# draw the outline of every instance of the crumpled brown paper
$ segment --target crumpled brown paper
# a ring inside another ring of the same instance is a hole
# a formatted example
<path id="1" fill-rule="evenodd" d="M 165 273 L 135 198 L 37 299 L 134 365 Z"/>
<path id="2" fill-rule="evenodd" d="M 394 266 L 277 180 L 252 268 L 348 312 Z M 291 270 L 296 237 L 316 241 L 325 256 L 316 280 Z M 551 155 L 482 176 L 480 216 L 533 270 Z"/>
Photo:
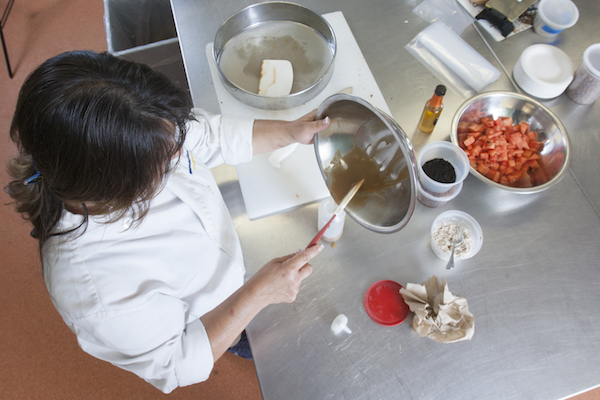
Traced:
<path id="1" fill-rule="evenodd" d="M 474 316 L 468 311 L 467 299 L 452 295 L 443 277 L 440 285 L 435 275 L 422 285 L 409 283 L 405 288 L 401 288 L 400 292 L 409 308 L 415 315 L 412 324 L 414 330 L 422 336 L 428 337 L 442 343 L 449 343 L 471 339 L 474 333 Z"/>

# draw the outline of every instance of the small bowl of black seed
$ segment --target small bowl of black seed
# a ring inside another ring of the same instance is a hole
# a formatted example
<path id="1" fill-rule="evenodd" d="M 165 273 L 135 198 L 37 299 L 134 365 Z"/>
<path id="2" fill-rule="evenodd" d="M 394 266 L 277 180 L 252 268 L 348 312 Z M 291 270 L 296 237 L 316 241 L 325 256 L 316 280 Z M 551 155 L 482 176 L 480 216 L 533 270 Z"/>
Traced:
<path id="1" fill-rule="evenodd" d="M 429 144 L 422 149 L 418 158 L 419 192 L 417 198 L 424 204 L 431 207 L 437 207 L 456 197 L 462 188 L 462 183 L 468 175 L 470 165 L 469 160 L 465 152 L 459 147 L 451 142 L 443 141 L 437 141 Z"/>

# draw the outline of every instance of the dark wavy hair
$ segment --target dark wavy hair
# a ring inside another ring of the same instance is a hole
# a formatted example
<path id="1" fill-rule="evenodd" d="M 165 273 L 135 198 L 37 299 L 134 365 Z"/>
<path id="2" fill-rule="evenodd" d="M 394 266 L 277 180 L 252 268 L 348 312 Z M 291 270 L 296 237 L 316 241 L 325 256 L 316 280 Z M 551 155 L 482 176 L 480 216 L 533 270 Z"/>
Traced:
<path id="1" fill-rule="evenodd" d="M 47 60 L 30 75 L 21 88 L 10 130 L 11 139 L 18 145 L 19 155 L 10 161 L 7 169 L 13 179 L 4 190 L 14 199 L 16 210 L 33 223 L 32 235 L 40 240 L 40 249 L 50 236 L 66 232 L 55 232 L 55 227 L 61 216 L 67 202 L 83 205 L 84 215 L 82 226 L 87 220 L 87 205 L 94 204 L 96 214 L 108 214 L 112 222 L 130 211 L 139 222 L 147 212 L 149 201 L 161 186 L 164 176 L 169 170 L 170 162 L 180 151 L 186 136 L 186 126 L 191 117 L 191 101 L 187 93 L 175 86 L 168 78 L 146 66 L 117 58 L 109 54 L 86 51 L 76 51 L 62 54 Z M 26 185 L 24 181 L 39 170 L 41 177 L 36 183 Z"/>

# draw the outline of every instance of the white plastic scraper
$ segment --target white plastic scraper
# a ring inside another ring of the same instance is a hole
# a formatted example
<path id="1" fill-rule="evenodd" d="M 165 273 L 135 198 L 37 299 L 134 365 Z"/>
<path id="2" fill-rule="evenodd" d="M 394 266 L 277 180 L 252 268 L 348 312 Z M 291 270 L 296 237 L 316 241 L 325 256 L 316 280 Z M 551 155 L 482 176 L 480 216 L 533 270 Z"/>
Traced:
<path id="1" fill-rule="evenodd" d="M 337 334 L 343 331 L 350 334 L 352 331 L 347 327 L 348 319 L 344 314 L 339 314 L 334 320 L 331 326 L 332 331 Z"/>
<path id="2" fill-rule="evenodd" d="M 290 155 L 291 155 L 298 145 L 298 143 L 294 143 L 287 146 L 276 150 L 272 152 L 268 159 L 269 163 L 275 168 L 280 168 L 282 161 Z"/>
<path id="3" fill-rule="evenodd" d="M 262 60 L 258 94 L 267 97 L 281 97 L 289 95 L 291 91 L 293 83 L 293 70 L 291 62 L 287 60 L 267 60 Z M 295 143 L 285 147 L 274 151 L 270 156 L 268 160 L 271 165 L 276 168 L 280 168 L 280 163 L 294 151 L 299 144 Z"/>
<path id="4" fill-rule="evenodd" d="M 262 60 L 261 70 L 258 93 L 259 95 L 269 97 L 281 97 L 289 95 L 291 91 L 293 82 L 293 70 L 291 62 L 287 60 L 267 60 Z"/>

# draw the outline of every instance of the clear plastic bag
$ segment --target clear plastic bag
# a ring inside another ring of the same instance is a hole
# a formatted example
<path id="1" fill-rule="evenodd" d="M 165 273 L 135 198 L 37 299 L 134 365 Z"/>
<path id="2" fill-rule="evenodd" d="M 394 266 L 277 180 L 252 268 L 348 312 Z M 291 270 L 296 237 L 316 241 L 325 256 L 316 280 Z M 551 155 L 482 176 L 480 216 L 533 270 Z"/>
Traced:
<path id="1" fill-rule="evenodd" d="M 460 36 L 465 28 L 473 23 L 473 17 L 462 7 L 458 4 L 456 0 L 425 0 L 412 10 L 413 12 L 429 23 L 433 23 L 437 21 L 441 21 L 453 31 Z"/>
<path id="2" fill-rule="evenodd" d="M 404 47 L 437 77 L 448 86 L 465 97 L 469 97 L 478 92 L 482 91 L 488 85 L 497 80 L 501 72 L 482 56 L 457 34 L 439 20 L 422 31 Z"/>

